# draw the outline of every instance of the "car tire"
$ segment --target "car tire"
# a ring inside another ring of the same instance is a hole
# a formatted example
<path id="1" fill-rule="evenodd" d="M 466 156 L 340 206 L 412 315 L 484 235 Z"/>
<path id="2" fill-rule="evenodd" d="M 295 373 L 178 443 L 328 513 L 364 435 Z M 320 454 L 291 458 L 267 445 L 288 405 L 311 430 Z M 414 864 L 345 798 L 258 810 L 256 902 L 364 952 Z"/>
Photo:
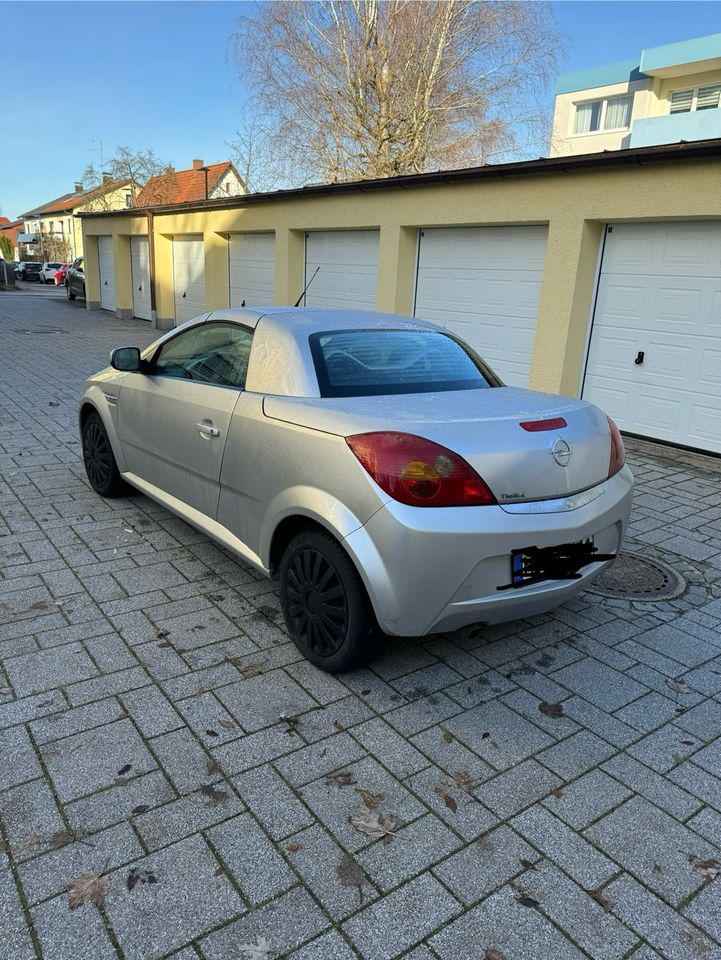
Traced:
<path id="1" fill-rule="evenodd" d="M 116 498 L 127 494 L 127 486 L 121 478 L 105 427 L 99 414 L 93 411 L 85 420 L 82 431 L 82 444 L 83 460 L 88 480 L 94 491 L 104 498 Z"/>
<path id="2" fill-rule="evenodd" d="M 374 655 L 378 628 L 365 588 L 353 564 L 347 555 L 331 537 L 321 532 L 307 531 L 293 538 L 286 548 L 279 569 L 280 597 L 286 625 L 293 641 L 305 658 L 327 673 L 337 673 L 360 666 Z"/>
<path id="3" fill-rule="evenodd" d="M 86 294 L 85 285 L 83 282 L 82 286 L 81 299 L 86 300 Z"/>
<path id="4" fill-rule="evenodd" d="M 76 297 L 76 295 L 71 292 L 71 289 L 69 283 L 66 283 L 66 291 L 67 299 L 70 301 L 74 301 Z"/>

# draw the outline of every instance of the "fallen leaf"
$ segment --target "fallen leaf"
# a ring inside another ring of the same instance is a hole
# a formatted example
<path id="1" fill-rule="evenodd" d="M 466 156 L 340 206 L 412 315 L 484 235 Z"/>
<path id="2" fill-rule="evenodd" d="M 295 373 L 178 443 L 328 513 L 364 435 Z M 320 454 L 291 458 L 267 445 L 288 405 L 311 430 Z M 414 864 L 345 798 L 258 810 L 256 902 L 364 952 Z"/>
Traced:
<path id="1" fill-rule="evenodd" d="M 453 813 L 457 813 L 457 804 L 453 797 L 445 792 L 442 787 L 436 787 L 434 792 L 442 799 L 445 804 Z"/>
<path id="2" fill-rule="evenodd" d="M 534 864 L 530 861 L 526 859 L 522 858 L 519 861 L 524 869 L 536 869 Z"/>
<path id="3" fill-rule="evenodd" d="M 721 870 L 721 862 L 714 858 L 698 859 L 693 855 L 689 855 L 689 860 L 695 868 L 704 871 L 702 879 L 703 885 L 706 886 L 716 878 Z"/>
<path id="4" fill-rule="evenodd" d="M 687 740 L 685 739 L 680 741 L 681 744 L 689 746 L 694 746 L 696 745 L 694 741 L 692 740 Z"/>
<path id="5" fill-rule="evenodd" d="M 557 787 L 550 789 L 550 794 L 557 798 L 561 798 L 562 796 L 562 792 L 561 788 Z"/>
<path id="6" fill-rule="evenodd" d="M 158 880 L 153 870 L 134 867 L 130 870 L 126 879 L 127 890 L 132 891 L 137 884 L 157 884 Z"/>
<path id="7" fill-rule="evenodd" d="M 43 847 L 43 840 L 38 834 L 31 833 L 19 843 L 16 852 L 16 858 L 21 859 L 32 855 Z"/>
<path id="8" fill-rule="evenodd" d="M 363 904 L 363 885 L 369 882 L 367 878 L 360 866 L 357 863 L 348 853 L 344 853 L 336 869 L 337 875 L 342 885 L 348 887 L 357 887 L 360 901 Z"/>
<path id="9" fill-rule="evenodd" d="M 610 912 L 614 904 L 600 892 L 591 892 L 591 897 L 602 907 L 605 912 Z"/>
<path id="10" fill-rule="evenodd" d="M 242 944 L 238 947 L 243 956 L 244 960 L 270 960 L 271 954 L 270 946 L 265 936 L 258 939 L 256 944 Z"/>
<path id="11" fill-rule="evenodd" d="M 370 810 L 376 809 L 382 802 L 384 798 L 384 794 L 377 794 L 361 788 L 356 788 L 356 791 L 361 797 L 365 806 Z"/>
<path id="12" fill-rule="evenodd" d="M 370 688 L 365 688 L 360 691 L 361 696 L 366 696 L 370 694 L 371 692 Z"/>
<path id="13" fill-rule="evenodd" d="M 654 863 L 652 867 L 653 872 L 659 874 L 664 873 L 663 868 L 660 864 L 656 863 Z"/>
<path id="14" fill-rule="evenodd" d="M 132 815 L 140 815 L 146 812 L 150 809 L 150 806 L 145 804 L 140 804 L 132 809 L 131 812 Z"/>
<path id="15" fill-rule="evenodd" d="M 339 732 L 343 732 L 345 728 L 344 727 L 339 720 L 335 720 L 333 724 L 334 728 Z"/>
<path id="16" fill-rule="evenodd" d="M 301 848 L 301 844 L 295 841 L 293 841 L 288 844 L 286 848 L 288 852 L 294 853 L 298 852 Z"/>
<path id="17" fill-rule="evenodd" d="M 57 401 L 50 400 L 48 404 L 51 407 L 57 407 L 61 404 Z"/>
<path id="18" fill-rule="evenodd" d="M 51 835 L 48 842 L 48 848 L 56 850 L 75 842 L 79 839 L 78 835 L 72 830 L 63 829 L 58 831 Z"/>
<path id="19" fill-rule="evenodd" d="M 214 738 L 219 736 L 219 733 L 215 730 L 211 728 L 209 728 L 205 730 L 206 735 L 207 735 Z"/>
<path id="20" fill-rule="evenodd" d="M 297 732 L 297 728 L 300 718 L 294 715 L 290 716 L 283 715 L 279 718 L 279 722 L 282 722 L 286 724 L 285 734 L 291 735 Z"/>
<path id="21" fill-rule="evenodd" d="M 213 758 L 209 758 L 206 763 L 206 768 L 208 775 L 212 776 L 220 772 L 220 767 L 217 762 Z"/>
<path id="22" fill-rule="evenodd" d="M 402 826 L 402 822 L 392 814 L 372 811 L 363 805 L 354 814 L 349 817 L 349 821 L 355 829 L 375 839 L 394 836 L 398 828 Z"/>
<path id="23" fill-rule="evenodd" d="M 229 794 L 211 785 L 202 785 L 199 790 L 200 793 L 211 801 L 211 805 L 217 805 L 225 803 L 229 800 Z"/>
<path id="24" fill-rule="evenodd" d="M 481 734 L 481 739 L 484 740 L 489 738 L 490 736 L 490 732 L 486 731 Z"/>
<path id="25" fill-rule="evenodd" d="M 687 694 L 693 692 L 692 688 L 690 687 L 683 681 L 670 678 L 667 678 L 665 682 L 668 688 L 675 692 Z"/>
<path id="26" fill-rule="evenodd" d="M 448 744 L 452 743 L 455 739 L 454 735 L 448 731 L 444 729 L 443 732 L 443 740 Z"/>
<path id="27" fill-rule="evenodd" d="M 475 786 L 472 781 L 469 772 L 465 770 L 456 771 L 451 774 L 452 783 L 468 793 L 472 793 Z"/>
<path id="28" fill-rule="evenodd" d="M 565 715 L 562 703 L 548 703 L 542 700 L 538 708 L 540 712 L 547 716 L 554 718 L 559 718 Z"/>
<path id="29" fill-rule="evenodd" d="M 492 949 L 487 949 L 484 955 L 483 960 L 507 960 L 506 956 L 498 950 L 491 948 Z"/>
<path id="30" fill-rule="evenodd" d="M 74 909 L 87 903 L 91 903 L 98 907 L 102 907 L 109 888 L 108 880 L 97 874 L 84 874 L 71 881 L 66 888 L 69 896 L 69 909 Z"/>
<path id="31" fill-rule="evenodd" d="M 246 680 L 262 674 L 265 661 L 260 662 L 251 663 L 242 667 L 238 666 L 239 671 Z"/>
<path id="32" fill-rule="evenodd" d="M 540 903 L 532 897 L 525 895 L 517 895 L 515 899 L 521 905 L 527 908 L 539 909 Z"/>
<path id="33" fill-rule="evenodd" d="M 357 781 L 350 771 L 338 771 L 325 776 L 325 782 L 330 785 L 335 785 L 339 787 L 343 787 L 355 784 Z"/>
<path id="34" fill-rule="evenodd" d="M 236 725 L 233 721 L 230 720 L 220 719 L 219 724 L 223 729 L 230 730 L 235 729 Z"/>
<path id="35" fill-rule="evenodd" d="M 221 594 L 207 594 L 208 598 L 215 602 L 219 602 L 224 600 L 225 596 Z"/>
<path id="36" fill-rule="evenodd" d="M 132 768 L 132 764 L 128 763 L 121 767 L 117 774 L 119 776 L 124 776 L 129 773 Z"/>

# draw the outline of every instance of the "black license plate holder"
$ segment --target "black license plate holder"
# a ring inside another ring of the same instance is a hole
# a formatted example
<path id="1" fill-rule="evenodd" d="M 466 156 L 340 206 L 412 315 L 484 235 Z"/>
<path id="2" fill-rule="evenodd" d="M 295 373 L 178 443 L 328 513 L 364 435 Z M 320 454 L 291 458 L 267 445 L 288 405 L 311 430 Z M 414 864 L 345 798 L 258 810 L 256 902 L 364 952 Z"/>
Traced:
<path id="1" fill-rule="evenodd" d="M 582 575 L 579 571 L 589 563 L 613 559 L 616 555 L 600 554 L 591 537 L 581 541 L 542 548 L 533 546 L 511 551 L 511 582 L 497 588 L 498 590 L 515 589 L 550 580 L 573 580 L 580 579 Z"/>

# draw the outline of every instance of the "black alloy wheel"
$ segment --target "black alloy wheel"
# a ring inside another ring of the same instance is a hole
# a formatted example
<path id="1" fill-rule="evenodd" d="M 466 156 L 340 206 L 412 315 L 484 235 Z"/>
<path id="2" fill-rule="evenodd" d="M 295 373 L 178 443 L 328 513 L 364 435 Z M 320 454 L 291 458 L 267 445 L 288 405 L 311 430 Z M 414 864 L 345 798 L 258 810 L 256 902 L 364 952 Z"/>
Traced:
<path id="1" fill-rule="evenodd" d="M 374 652 L 375 619 L 363 584 L 348 556 L 330 536 L 316 531 L 309 531 L 292 539 L 283 557 L 280 568 L 280 593 L 286 624 L 293 640 L 305 657 L 322 669 L 334 673 L 357 666 L 369 658 Z"/>
<path id="2" fill-rule="evenodd" d="M 90 413 L 83 427 L 82 440 L 83 459 L 87 477 L 93 489 L 103 497 L 112 498 L 121 496 L 126 492 L 126 488 L 118 470 L 114 455 L 105 428 L 98 413 Z"/>

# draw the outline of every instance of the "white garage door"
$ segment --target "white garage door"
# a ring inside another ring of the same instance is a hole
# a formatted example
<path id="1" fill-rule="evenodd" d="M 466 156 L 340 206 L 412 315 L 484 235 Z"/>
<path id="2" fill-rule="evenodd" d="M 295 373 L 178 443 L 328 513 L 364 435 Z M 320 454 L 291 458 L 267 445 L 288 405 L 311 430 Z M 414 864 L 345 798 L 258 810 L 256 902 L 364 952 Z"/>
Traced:
<path id="1" fill-rule="evenodd" d="M 252 306 L 266 306 L 275 304 L 275 237 L 273 233 L 243 233 L 230 235 L 229 246 L 229 303 L 231 307 Z"/>
<path id="2" fill-rule="evenodd" d="M 97 240 L 100 281 L 100 308 L 112 311 L 116 311 L 116 292 L 112 236 L 99 236 Z"/>
<path id="3" fill-rule="evenodd" d="M 173 262 L 175 318 L 176 325 L 193 318 L 205 311 L 204 250 L 203 237 L 174 237 L 172 242 Z"/>
<path id="4" fill-rule="evenodd" d="M 699 222 L 629 224 L 608 226 L 607 230 L 582 395 L 604 409 L 626 432 L 721 453 L 721 222 L 703 221 Z"/>
<path id="5" fill-rule="evenodd" d="M 306 285 L 318 268 L 318 272 L 308 288 L 305 300 L 305 306 L 353 308 L 368 310 L 376 310 L 376 299 L 379 245 L 379 231 L 375 230 L 335 231 L 311 232 L 306 234 L 306 258 L 305 281 Z"/>
<path id="6" fill-rule="evenodd" d="M 135 317 L 148 320 L 152 320 L 151 303 L 148 241 L 146 237 L 131 237 L 131 266 L 133 290 L 133 313 Z"/>
<path id="7" fill-rule="evenodd" d="M 546 226 L 519 226 L 515 227 L 441 228 L 420 230 L 414 315 L 441 324 L 470 344 L 508 385 L 527 387 L 529 379 L 547 237 Z"/>

